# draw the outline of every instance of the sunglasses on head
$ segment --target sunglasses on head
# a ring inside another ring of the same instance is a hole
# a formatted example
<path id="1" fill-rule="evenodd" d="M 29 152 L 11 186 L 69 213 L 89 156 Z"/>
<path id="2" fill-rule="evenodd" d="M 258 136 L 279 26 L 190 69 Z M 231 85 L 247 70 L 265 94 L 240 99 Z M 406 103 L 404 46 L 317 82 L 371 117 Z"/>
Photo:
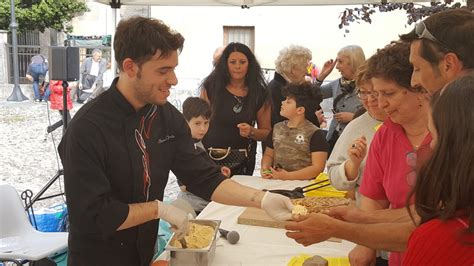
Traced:
<path id="1" fill-rule="evenodd" d="M 441 46 L 450 51 L 454 51 L 453 50 L 433 36 L 429 30 L 427 28 L 424 22 L 423 21 L 418 23 L 415 26 L 415 31 L 414 29 L 415 34 L 418 39 L 424 39 L 429 40 Z"/>

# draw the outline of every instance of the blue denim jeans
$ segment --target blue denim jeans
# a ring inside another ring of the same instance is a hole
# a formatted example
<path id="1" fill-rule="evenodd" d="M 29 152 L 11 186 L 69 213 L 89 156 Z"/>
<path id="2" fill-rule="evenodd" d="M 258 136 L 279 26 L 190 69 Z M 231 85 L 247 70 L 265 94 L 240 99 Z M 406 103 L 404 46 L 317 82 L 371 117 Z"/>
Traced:
<path id="1" fill-rule="evenodd" d="M 45 70 L 43 65 L 41 64 L 32 64 L 30 67 L 31 76 L 33 77 L 33 83 L 34 99 L 41 99 L 41 96 L 39 90 L 39 86 L 40 76 L 45 76 Z"/>

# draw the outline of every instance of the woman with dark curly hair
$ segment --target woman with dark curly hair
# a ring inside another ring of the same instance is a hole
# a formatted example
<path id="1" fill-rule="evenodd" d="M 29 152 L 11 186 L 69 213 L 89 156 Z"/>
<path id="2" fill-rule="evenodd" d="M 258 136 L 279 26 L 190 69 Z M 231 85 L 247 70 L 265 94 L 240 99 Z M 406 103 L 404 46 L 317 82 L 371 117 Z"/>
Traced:
<path id="1" fill-rule="evenodd" d="M 246 45 L 239 43 L 230 43 L 226 47 L 212 72 L 204 80 L 202 84 L 201 97 L 210 103 L 212 112 L 209 130 L 203 140 L 205 148 L 218 148 L 245 149 L 249 150 L 247 164 L 232 171 L 232 175 L 239 174 L 252 175 L 255 167 L 256 141 L 265 140 L 270 131 L 270 115 L 271 109 L 266 90 L 266 84 L 259 64 L 253 53 Z M 256 121 L 257 127 L 254 127 Z"/>
<path id="2" fill-rule="evenodd" d="M 415 196 L 415 207 L 416 213 L 421 219 L 419 227 L 413 231 L 409 239 L 404 265 L 474 265 L 474 112 L 472 101 L 474 94 L 474 71 L 450 83 L 441 93 L 433 96 L 431 107 L 431 116 L 429 127 L 434 140 L 430 143 L 433 149 L 433 155 L 420 173 L 415 185 L 413 192 Z"/>
<path id="3" fill-rule="evenodd" d="M 410 84 L 413 68 L 409 61 L 410 45 L 407 43 L 395 42 L 379 50 L 369 59 L 367 75 L 371 78 L 375 95 L 378 100 L 379 108 L 383 109 L 388 116 L 373 138 L 368 155 L 361 185 L 359 191 L 361 195 L 360 204 L 360 209 L 365 210 L 390 209 L 397 209 L 405 207 L 406 199 L 413 186 L 416 179 L 416 166 L 421 165 L 422 158 L 426 158 L 430 150 L 429 145 L 431 138 L 428 129 L 429 104 L 427 94 L 422 88 L 412 88 Z M 375 250 L 359 245 L 353 249 L 349 255 L 351 263 L 357 264 L 361 262 L 369 264 L 375 259 Z M 389 265 L 401 265 L 403 258 L 403 253 L 392 252 L 389 256 Z M 359 149 L 356 144 L 351 149 Z"/>

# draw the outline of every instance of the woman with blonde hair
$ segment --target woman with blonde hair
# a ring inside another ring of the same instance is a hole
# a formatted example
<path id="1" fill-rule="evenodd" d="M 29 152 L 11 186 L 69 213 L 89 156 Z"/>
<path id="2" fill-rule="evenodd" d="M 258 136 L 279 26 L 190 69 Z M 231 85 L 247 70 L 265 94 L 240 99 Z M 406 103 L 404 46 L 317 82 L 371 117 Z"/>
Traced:
<path id="1" fill-rule="evenodd" d="M 361 47 L 356 45 L 352 45 L 341 48 L 338 53 L 336 61 L 329 60 L 325 65 L 320 76 L 317 81 L 321 83 L 327 76 L 335 66 L 341 74 L 341 78 L 320 86 L 323 98 L 333 98 L 333 106 L 332 111 L 334 114 L 326 137 L 330 146 L 330 154 L 340 135 L 346 126 L 354 117 L 354 113 L 362 107 L 362 106 L 357 96 L 356 86 L 354 80 L 356 71 L 365 61 L 365 56 Z M 323 70 L 328 67 L 329 71 Z"/>

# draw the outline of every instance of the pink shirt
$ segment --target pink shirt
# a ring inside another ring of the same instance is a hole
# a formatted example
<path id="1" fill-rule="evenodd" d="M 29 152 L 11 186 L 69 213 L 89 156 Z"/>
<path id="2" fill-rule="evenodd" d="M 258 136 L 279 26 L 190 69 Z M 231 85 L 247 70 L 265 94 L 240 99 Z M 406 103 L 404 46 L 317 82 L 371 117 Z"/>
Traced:
<path id="1" fill-rule="evenodd" d="M 429 145 L 432 139 L 430 133 L 426 136 L 417 152 L 417 161 L 416 166 L 410 166 L 407 162 L 407 153 L 415 152 L 405 133 L 403 128 L 389 119 L 388 118 L 376 133 L 370 146 L 362 182 L 359 191 L 364 196 L 374 200 L 386 200 L 390 202 L 390 208 L 394 209 L 405 207 L 407 197 L 413 187 L 408 184 L 407 176 L 414 174 L 415 168 L 419 168 L 420 157 L 426 159 L 428 156 L 419 156 L 421 152 L 430 150 Z M 402 253 L 391 252 L 389 262 L 390 266 L 402 264 Z"/>

